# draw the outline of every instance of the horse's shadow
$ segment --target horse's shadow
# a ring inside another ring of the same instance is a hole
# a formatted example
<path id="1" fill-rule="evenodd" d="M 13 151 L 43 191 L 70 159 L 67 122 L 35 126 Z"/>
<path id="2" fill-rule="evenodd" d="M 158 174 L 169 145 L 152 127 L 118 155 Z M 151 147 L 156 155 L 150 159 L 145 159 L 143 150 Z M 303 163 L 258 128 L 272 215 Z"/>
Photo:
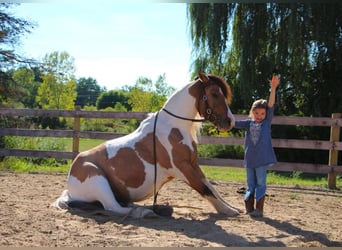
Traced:
<path id="1" fill-rule="evenodd" d="M 251 242 L 247 241 L 244 237 L 226 232 L 221 226 L 215 224 L 216 221 L 222 219 L 227 219 L 227 217 L 223 215 L 213 214 L 207 214 L 208 218 L 202 220 L 194 219 L 187 219 L 182 217 L 178 218 L 174 218 L 173 216 L 161 216 L 157 218 L 144 218 L 138 219 L 130 217 L 124 217 L 113 214 L 103 214 L 103 211 L 95 212 L 90 213 L 79 209 L 69 209 L 69 213 L 76 215 L 95 220 L 97 223 L 102 224 L 110 222 L 124 226 L 129 225 L 148 228 L 160 231 L 171 231 L 183 234 L 191 238 L 196 238 L 211 242 L 215 242 L 224 246 L 249 246 L 253 245 Z"/>
<path id="2" fill-rule="evenodd" d="M 129 225 L 148 228 L 161 231 L 171 231 L 183 234 L 191 238 L 195 238 L 223 245 L 224 246 L 246 247 L 255 246 L 263 246 L 284 247 L 287 245 L 279 240 L 272 241 L 263 236 L 258 236 L 258 242 L 252 242 L 244 237 L 233 233 L 229 233 L 219 225 L 215 224 L 218 220 L 239 220 L 239 217 L 235 218 L 228 218 L 224 215 L 213 213 L 203 213 L 205 219 L 186 218 L 182 217 L 176 218 L 172 216 L 161 216 L 157 218 L 147 218 L 137 219 L 128 216 L 124 217 L 111 212 L 104 211 L 103 209 L 91 210 L 87 210 L 76 208 L 69 208 L 68 210 L 71 214 L 94 220 L 99 224 L 104 224 L 110 222 L 124 226 Z M 302 236 L 302 242 L 319 241 L 322 245 L 332 247 L 342 247 L 342 242 L 334 241 L 329 240 L 325 234 L 318 232 L 302 229 L 286 221 L 281 221 L 266 217 L 255 219 L 286 233 L 292 235 Z M 281 234 L 279 234 L 278 238 L 287 237 Z"/>
<path id="3" fill-rule="evenodd" d="M 227 216 L 215 213 L 209 213 L 203 214 L 206 218 L 201 220 L 197 219 L 192 219 L 180 217 L 176 218 L 172 216 L 161 216 L 157 218 L 146 218 L 138 219 L 127 216 L 123 217 L 113 213 L 102 210 L 93 211 L 91 212 L 77 208 L 69 208 L 69 213 L 86 218 L 95 220 L 98 224 L 102 224 L 110 222 L 124 226 L 131 225 L 138 227 L 143 227 L 161 231 L 171 231 L 183 234 L 191 238 L 195 238 L 214 243 L 220 244 L 227 247 L 230 246 L 242 246 L 246 247 L 251 246 L 260 246 L 260 242 L 258 243 L 248 241 L 247 239 L 239 235 L 227 232 L 221 226 L 216 224 L 216 221 L 223 220 L 233 220 L 237 218 L 228 218 Z M 281 241 L 270 241 L 266 240 L 262 242 L 263 245 L 281 247 L 285 246 Z"/>

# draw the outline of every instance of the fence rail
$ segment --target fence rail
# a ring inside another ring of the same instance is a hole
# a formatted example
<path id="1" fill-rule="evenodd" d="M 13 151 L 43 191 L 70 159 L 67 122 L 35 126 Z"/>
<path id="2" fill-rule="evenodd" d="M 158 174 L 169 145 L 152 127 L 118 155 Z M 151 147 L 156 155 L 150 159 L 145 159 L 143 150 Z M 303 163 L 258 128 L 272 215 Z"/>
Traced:
<path id="1" fill-rule="evenodd" d="M 74 118 L 74 126 L 73 130 L 52 130 L 34 129 L 12 128 L 1 128 L 0 132 L 0 136 L 56 137 L 73 138 L 73 152 L 31 150 L 0 148 L 0 156 L 17 156 L 22 157 L 26 156 L 35 157 L 46 157 L 71 159 L 76 156 L 79 150 L 79 138 L 103 139 L 106 140 L 120 137 L 125 134 L 101 132 L 80 131 L 80 118 L 120 119 L 135 119 L 142 120 L 149 114 L 145 112 L 123 112 L 101 111 L 82 111 L 78 108 L 75 110 L 51 110 L 29 109 L 5 109 L 3 107 L 0 111 L 0 116 L 22 117 L 26 116 L 39 117 L 67 117 Z M 340 128 L 342 124 L 341 114 L 333 114 L 331 118 L 327 117 L 289 117 L 275 116 L 271 124 L 278 125 L 301 126 L 312 126 L 331 127 L 330 141 L 324 140 L 284 139 L 273 139 L 273 147 L 278 148 L 304 149 L 329 150 L 329 162 L 326 164 L 319 164 L 280 162 L 270 168 L 271 170 L 284 171 L 295 171 L 311 173 L 319 173 L 328 174 L 328 184 L 330 188 L 336 187 L 336 175 L 342 173 L 342 166 L 337 165 L 338 151 L 342 151 L 342 142 L 339 141 Z M 199 136 L 199 144 L 215 144 L 238 145 L 243 145 L 245 138 L 237 137 L 229 137 Z M 198 158 L 201 165 L 243 167 L 243 159 Z M 235 115 L 236 119 L 246 119 L 247 115 Z"/>

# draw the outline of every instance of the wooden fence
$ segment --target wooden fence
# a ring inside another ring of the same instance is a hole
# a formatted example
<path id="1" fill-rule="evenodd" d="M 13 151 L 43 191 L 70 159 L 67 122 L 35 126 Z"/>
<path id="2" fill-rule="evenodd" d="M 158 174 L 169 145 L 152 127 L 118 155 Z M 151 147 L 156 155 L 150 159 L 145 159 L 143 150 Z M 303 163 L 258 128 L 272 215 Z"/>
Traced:
<path id="1" fill-rule="evenodd" d="M 147 114 L 146 112 L 122 112 L 100 111 L 82 111 L 78 108 L 75 110 L 49 110 L 27 109 L 0 109 L 0 116 L 2 120 L 4 116 L 19 117 L 25 116 L 38 117 L 69 117 L 74 118 L 74 125 L 73 130 L 53 130 L 33 129 L 11 128 L 0 128 L 0 136 L 58 137 L 73 138 L 73 152 L 31 150 L 0 148 L 0 156 L 21 156 L 58 158 L 73 159 L 79 151 L 79 138 L 103 139 L 107 140 L 123 136 L 124 134 L 100 132 L 80 131 L 80 118 L 120 119 L 136 119 L 141 120 L 145 118 Z M 270 170 L 285 171 L 295 171 L 307 173 L 315 173 L 328 174 L 328 186 L 332 189 L 336 188 L 336 179 L 337 175 L 342 173 L 342 166 L 338 165 L 338 151 L 342 151 L 342 142 L 339 141 L 340 135 L 340 128 L 342 125 L 341 113 L 334 113 L 331 118 L 327 117 L 290 117 L 274 116 L 272 124 L 276 125 L 313 126 L 330 127 L 330 141 L 320 140 L 286 139 L 273 139 L 273 146 L 277 148 L 306 149 L 329 150 L 329 162 L 326 164 L 319 164 L 279 162 L 270 168 Z M 206 144 L 244 145 L 244 138 L 234 137 L 199 136 L 199 144 Z M 237 159 L 199 158 L 200 165 L 219 166 L 228 166 L 243 167 L 243 160 Z M 248 116 L 242 115 L 235 115 L 236 119 L 244 119 Z"/>

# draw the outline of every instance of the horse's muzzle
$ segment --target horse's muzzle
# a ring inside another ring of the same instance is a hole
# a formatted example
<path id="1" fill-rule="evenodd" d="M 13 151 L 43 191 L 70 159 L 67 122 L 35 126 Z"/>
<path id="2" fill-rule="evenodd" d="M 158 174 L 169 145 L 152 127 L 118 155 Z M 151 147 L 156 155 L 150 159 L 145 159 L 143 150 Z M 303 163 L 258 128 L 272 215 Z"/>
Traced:
<path id="1" fill-rule="evenodd" d="M 218 119 L 215 124 L 216 126 L 220 132 L 223 132 L 231 130 L 232 126 L 232 122 L 231 118 L 227 117 L 227 118 L 220 120 L 222 119 Z"/>

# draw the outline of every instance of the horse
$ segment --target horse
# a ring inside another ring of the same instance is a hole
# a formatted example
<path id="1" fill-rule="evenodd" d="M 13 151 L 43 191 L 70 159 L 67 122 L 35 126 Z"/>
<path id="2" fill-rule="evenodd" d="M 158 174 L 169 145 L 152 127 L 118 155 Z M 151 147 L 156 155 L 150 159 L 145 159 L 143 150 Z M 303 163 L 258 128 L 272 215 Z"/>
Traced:
<path id="1" fill-rule="evenodd" d="M 52 205 L 57 208 L 64 209 L 73 201 L 77 201 L 86 203 L 99 202 L 104 209 L 119 215 L 140 218 L 154 215 L 159 216 L 157 211 L 149 207 L 135 205 L 134 203 L 154 196 L 154 206 L 156 201 L 156 196 L 163 185 L 175 178 L 182 180 L 211 203 L 218 213 L 228 216 L 236 216 L 242 211 L 225 202 L 201 170 L 198 163 L 197 148 L 197 135 L 202 121 L 209 121 L 221 131 L 227 131 L 231 129 L 235 120 L 229 106 L 232 96 L 231 89 L 227 82 L 218 76 L 204 73 L 200 71 L 197 77 L 182 88 L 172 94 L 159 111 L 148 115 L 132 133 L 105 142 L 93 148 L 78 154 L 71 164 L 67 179 L 67 187 Z"/>

